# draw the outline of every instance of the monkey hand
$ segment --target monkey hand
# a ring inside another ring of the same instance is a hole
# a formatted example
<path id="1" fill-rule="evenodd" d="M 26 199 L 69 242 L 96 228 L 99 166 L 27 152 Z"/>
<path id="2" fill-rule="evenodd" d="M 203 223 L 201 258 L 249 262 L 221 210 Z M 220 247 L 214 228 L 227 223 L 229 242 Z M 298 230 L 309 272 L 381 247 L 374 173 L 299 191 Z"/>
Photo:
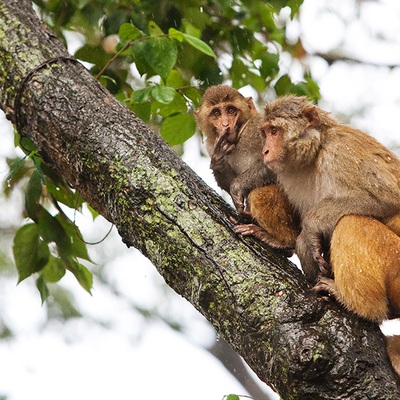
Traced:
<path id="1" fill-rule="evenodd" d="M 233 151 L 236 146 L 236 142 L 229 141 L 229 137 L 228 134 L 223 133 L 225 134 L 220 135 L 216 142 L 215 141 L 214 151 L 211 159 L 211 163 L 212 167 L 222 159 Z"/>

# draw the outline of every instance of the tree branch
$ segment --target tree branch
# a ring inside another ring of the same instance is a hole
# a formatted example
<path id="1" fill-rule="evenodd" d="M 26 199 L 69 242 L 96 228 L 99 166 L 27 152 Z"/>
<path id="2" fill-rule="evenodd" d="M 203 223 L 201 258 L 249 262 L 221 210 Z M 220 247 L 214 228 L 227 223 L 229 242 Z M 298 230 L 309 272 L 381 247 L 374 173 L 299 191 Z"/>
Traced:
<path id="1" fill-rule="evenodd" d="M 0 105 L 14 125 L 19 119 L 20 133 L 28 137 L 37 145 L 44 160 L 69 181 L 93 207 L 116 226 L 124 242 L 137 248 L 150 259 L 169 285 L 198 309 L 262 379 L 287 399 L 324 399 L 351 398 L 396 399 L 400 395 L 386 355 L 384 341 L 378 327 L 345 312 L 332 302 L 317 298 L 310 290 L 300 271 L 286 259 L 248 238 L 239 238 L 233 231 L 228 218 L 234 211 L 205 185 L 155 133 L 107 92 L 80 64 L 63 59 L 49 64 L 31 74 L 21 88 L 22 81 L 35 67 L 54 57 L 70 57 L 50 31 L 37 19 L 28 0 L 6 0 L 0 4 Z M 15 102 L 20 92 L 21 106 L 17 116 Z"/>

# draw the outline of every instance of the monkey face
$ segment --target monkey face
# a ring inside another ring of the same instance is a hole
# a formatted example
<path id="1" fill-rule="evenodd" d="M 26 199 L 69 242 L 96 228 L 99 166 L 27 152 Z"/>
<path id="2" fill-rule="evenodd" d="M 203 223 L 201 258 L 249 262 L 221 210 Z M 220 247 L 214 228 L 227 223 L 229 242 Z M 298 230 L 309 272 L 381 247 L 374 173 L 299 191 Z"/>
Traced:
<path id="1" fill-rule="evenodd" d="M 263 159 L 265 164 L 272 170 L 276 171 L 283 162 L 285 157 L 283 131 L 281 127 L 273 124 L 273 122 L 268 122 L 262 126 L 262 130 L 264 134 L 265 140 L 263 151 Z"/>
<path id="2" fill-rule="evenodd" d="M 240 110 L 236 108 L 233 104 L 227 103 L 221 103 L 211 109 L 209 116 L 209 122 L 214 128 L 216 135 L 217 140 L 220 136 L 226 136 L 226 140 L 230 143 L 235 143 L 237 140 L 237 134 L 240 127 L 242 125 L 240 116 L 241 116 Z"/>

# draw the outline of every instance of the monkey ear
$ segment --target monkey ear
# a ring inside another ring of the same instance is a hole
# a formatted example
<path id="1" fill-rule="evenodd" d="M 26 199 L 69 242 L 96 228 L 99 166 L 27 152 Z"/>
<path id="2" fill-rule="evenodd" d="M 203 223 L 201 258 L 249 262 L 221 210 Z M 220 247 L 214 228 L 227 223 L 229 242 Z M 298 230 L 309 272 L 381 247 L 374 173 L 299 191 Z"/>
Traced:
<path id="1" fill-rule="evenodd" d="M 308 106 L 306 106 L 303 111 L 304 116 L 308 119 L 309 122 L 311 127 L 316 128 L 320 123 L 320 118 L 319 114 L 318 109 L 316 106 L 312 105 Z"/>
<path id="2" fill-rule="evenodd" d="M 252 112 L 257 112 L 255 105 L 253 101 L 252 97 L 247 97 L 246 100 L 248 104 L 249 108 Z"/>

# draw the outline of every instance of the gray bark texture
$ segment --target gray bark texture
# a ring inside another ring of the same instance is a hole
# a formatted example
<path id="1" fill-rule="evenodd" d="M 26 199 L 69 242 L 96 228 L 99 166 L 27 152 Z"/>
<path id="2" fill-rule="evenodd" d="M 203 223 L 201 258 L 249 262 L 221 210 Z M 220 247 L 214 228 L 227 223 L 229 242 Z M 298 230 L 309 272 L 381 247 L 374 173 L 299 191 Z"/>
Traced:
<path id="1" fill-rule="evenodd" d="M 378 327 L 346 312 L 330 300 L 318 298 L 312 293 L 301 272 L 285 258 L 249 238 L 244 239 L 234 234 L 229 218 L 235 212 L 198 178 L 164 142 L 161 138 L 104 89 L 81 64 L 69 59 L 70 55 L 55 36 L 36 16 L 29 0 L 1 0 L 0 8 L 0 106 L 12 123 L 17 124 L 20 134 L 32 140 L 39 149 L 44 160 L 63 177 L 102 215 L 116 225 L 123 241 L 129 246 L 134 246 L 149 258 L 168 284 L 179 294 L 185 298 L 211 322 L 217 331 L 246 361 L 262 380 L 287 399 L 400 399 L 400 393 L 386 354 L 384 339 Z"/>

